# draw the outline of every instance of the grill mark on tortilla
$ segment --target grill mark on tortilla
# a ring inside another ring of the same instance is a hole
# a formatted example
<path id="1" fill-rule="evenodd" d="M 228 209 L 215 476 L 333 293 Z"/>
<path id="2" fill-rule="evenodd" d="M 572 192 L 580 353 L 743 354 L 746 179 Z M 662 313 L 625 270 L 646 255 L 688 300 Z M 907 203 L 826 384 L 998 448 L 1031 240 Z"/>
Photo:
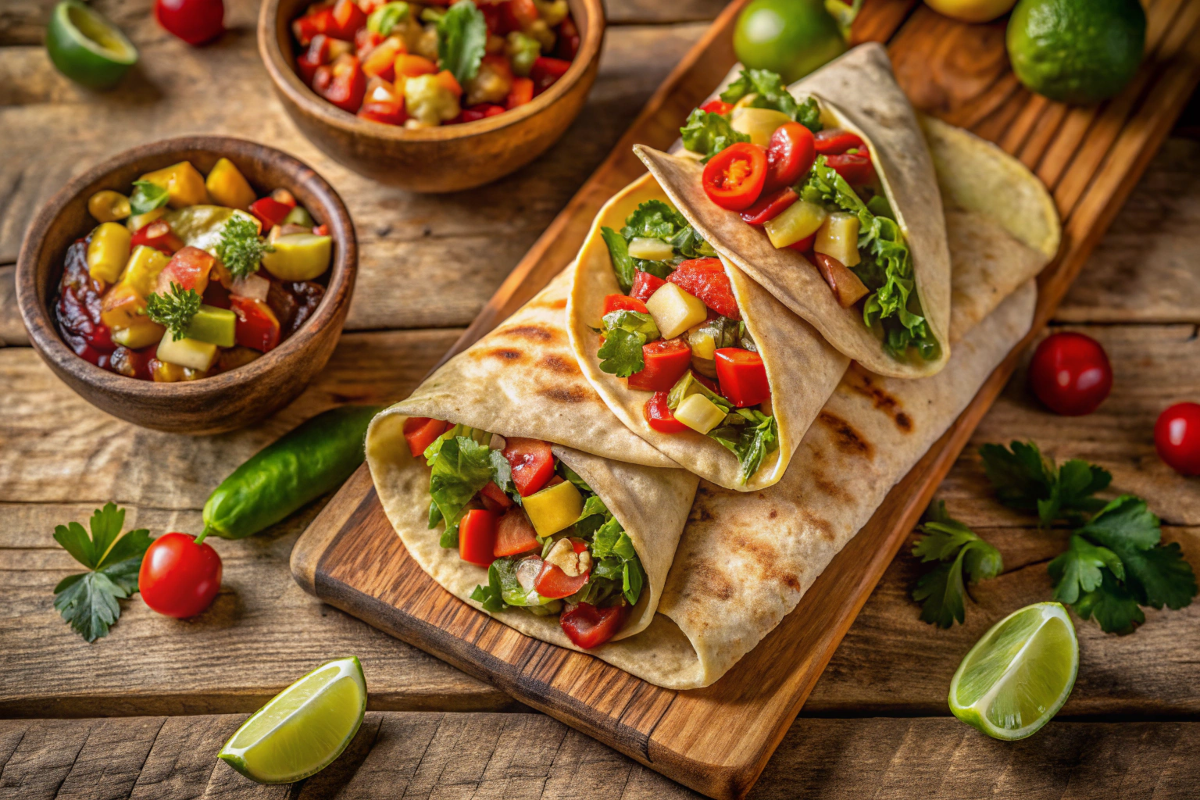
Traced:
<path id="1" fill-rule="evenodd" d="M 913 427 L 912 421 L 907 414 L 900 412 L 894 418 L 897 425 L 903 432 L 908 433 L 912 431 Z"/>
<path id="2" fill-rule="evenodd" d="M 731 582 L 722 571 L 706 561 L 700 560 L 691 566 L 693 580 L 688 582 L 699 587 L 705 587 L 704 591 L 725 602 L 734 596 L 734 587 Z"/>
<path id="3" fill-rule="evenodd" d="M 573 360 L 568 360 L 554 354 L 548 354 L 539 361 L 540 365 L 553 372 L 561 374 L 573 374 L 579 372 L 577 363 Z"/>
<path id="4" fill-rule="evenodd" d="M 557 333 L 553 330 L 543 326 L 534 324 L 523 324 L 499 329 L 496 333 L 519 338 L 542 342 L 554 341 Z"/>
<path id="5" fill-rule="evenodd" d="M 538 390 L 538 394 L 542 396 L 557 402 L 568 403 L 580 403 L 588 398 L 584 390 L 578 387 L 573 387 L 563 388 L 553 387 Z"/>
<path id="6" fill-rule="evenodd" d="M 861 455 L 873 460 L 873 448 L 849 423 L 834 414 L 823 411 L 818 415 L 818 421 L 828 428 L 834 437 L 834 444 L 842 452 L 851 455 Z"/>
<path id="7" fill-rule="evenodd" d="M 911 432 L 913 427 L 911 418 L 902 411 L 902 405 L 899 400 L 874 383 L 871 376 L 856 363 L 846 374 L 846 384 L 853 391 L 871 400 L 875 409 L 883 412 L 891 417 L 898 428 L 905 433 Z"/>
<path id="8" fill-rule="evenodd" d="M 799 582 L 795 576 L 790 573 L 780 569 L 776 566 L 779 560 L 776 551 L 768 544 L 739 535 L 732 538 L 731 543 L 735 549 L 747 554 L 758 566 L 765 580 L 781 583 L 795 590 L 800 590 Z"/>
<path id="9" fill-rule="evenodd" d="M 814 476 L 814 482 L 817 490 L 837 500 L 844 502 L 850 502 L 853 498 L 839 485 L 833 482 L 826 480 L 823 475 L 818 474 Z"/>
<path id="10" fill-rule="evenodd" d="M 798 512 L 807 524 L 816 530 L 823 539 L 828 542 L 833 542 L 835 538 L 835 534 L 832 524 L 827 520 L 822 517 L 816 515 L 805 508 L 799 507 Z"/>
<path id="11" fill-rule="evenodd" d="M 509 348 L 496 348 L 482 353 L 482 356 L 494 358 L 507 362 L 514 362 L 524 360 L 524 354 L 517 350 Z"/>
<path id="12" fill-rule="evenodd" d="M 688 522 L 707 522 L 713 520 L 713 515 L 700 503 L 696 501 L 689 515 Z"/>

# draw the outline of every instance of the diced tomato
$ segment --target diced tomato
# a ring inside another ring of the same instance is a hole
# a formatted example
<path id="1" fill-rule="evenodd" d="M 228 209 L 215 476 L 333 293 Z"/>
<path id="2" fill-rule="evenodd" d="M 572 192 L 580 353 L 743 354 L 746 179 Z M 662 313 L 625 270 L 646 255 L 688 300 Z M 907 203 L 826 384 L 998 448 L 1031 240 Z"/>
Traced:
<path id="1" fill-rule="evenodd" d="M 333 23 L 327 33 L 335 38 L 347 41 L 354 41 L 356 32 L 366 26 L 367 16 L 354 0 L 337 0 L 332 10 Z"/>
<path id="2" fill-rule="evenodd" d="M 541 17 L 533 0 L 509 0 L 509 2 L 500 3 L 502 24 L 505 33 L 527 29 Z"/>
<path id="3" fill-rule="evenodd" d="M 768 170 L 767 151 L 762 146 L 747 142 L 738 142 L 719 152 L 708 161 L 702 173 L 702 185 L 709 199 L 722 208 L 734 211 L 742 211 L 754 204 L 762 192 Z"/>
<path id="4" fill-rule="evenodd" d="M 857 135 L 843 129 L 833 128 L 820 131 L 814 135 L 814 148 L 816 153 L 822 155 L 841 155 L 854 148 L 865 149 L 865 142 Z"/>
<path id="5" fill-rule="evenodd" d="M 667 282 L 648 272 L 643 271 L 639 271 L 635 278 L 631 292 L 631 296 L 644 303 L 662 286 Z"/>
<path id="6" fill-rule="evenodd" d="M 131 248 L 143 245 L 156 249 L 169 256 L 173 254 L 184 247 L 184 243 L 173 231 L 168 223 L 162 220 L 156 220 L 141 227 L 131 238 Z"/>
<path id="7" fill-rule="evenodd" d="M 364 103 L 357 116 L 361 118 L 389 125 L 403 125 L 407 119 L 403 98 L 398 98 L 393 102 L 383 102 L 373 101 Z"/>
<path id="8" fill-rule="evenodd" d="M 706 113 L 712 113 L 724 116 L 730 113 L 733 107 L 732 104 L 725 102 L 718 98 L 715 98 L 699 108 Z"/>
<path id="9" fill-rule="evenodd" d="M 448 422 L 430 418 L 416 417 L 408 417 L 403 426 L 403 434 L 411 453 L 414 458 L 420 458 L 427 447 L 446 431 L 449 426 Z"/>
<path id="10" fill-rule="evenodd" d="M 832 168 L 853 187 L 867 184 L 872 181 L 874 174 L 869 151 L 863 150 L 858 153 L 841 155 L 831 155 L 826 158 L 826 163 Z"/>
<path id="11" fill-rule="evenodd" d="M 319 67 L 314 74 L 313 83 L 313 90 L 322 97 L 341 109 L 354 114 L 361 105 L 366 92 L 367 81 L 357 57 L 349 54 L 337 57 L 332 64 Z"/>
<path id="12" fill-rule="evenodd" d="M 577 55 L 581 41 L 580 31 L 569 14 L 560 24 L 554 51 L 554 56 L 567 61 L 573 61 Z"/>
<path id="13" fill-rule="evenodd" d="M 631 296 L 616 294 L 605 295 L 602 313 L 602 316 L 618 310 L 626 310 L 644 313 L 648 313 L 648 309 L 643 301 Z"/>
<path id="14" fill-rule="evenodd" d="M 698 298 L 709 308 L 730 319 L 740 320 L 740 314 L 736 299 L 733 294 L 730 280 L 719 258 L 703 258 L 684 261 L 678 267 L 666 280 Z"/>
<path id="15" fill-rule="evenodd" d="M 738 348 L 723 348 L 715 351 L 715 364 L 720 384 L 721 395 L 740 408 L 758 405 L 768 399 L 771 393 L 764 364 L 760 354 Z"/>
<path id="16" fill-rule="evenodd" d="M 397 56 L 394 65 L 394 73 L 397 79 L 401 77 L 417 77 L 424 75 L 438 73 L 437 65 L 432 61 L 422 56 L 413 54 L 404 53 Z"/>
<path id="17" fill-rule="evenodd" d="M 776 129 L 770 138 L 767 150 L 768 169 L 764 192 L 794 184 L 802 178 L 810 169 L 815 159 L 814 138 L 810 130 L 801 123 L 787 123 Z"/>
<path id="18" fill-rule="evenodd" d="M 569 608 L 560 615 L 560 625 L 568 637 L 576 646 L 586 650 L 600 646 L 610 640 L 622 627 L 628 611 L 628 606 L 623 605 L 606 607 L 598 607 L 585 603 L 580 603 Z"/>
<path id="19" fill-rule="evenodd" d="M 569 70 L 571 63 L 565 60 L 549 57 L 539 56 L 532 65 L 529 75 L 534 84 L 536 95 L 545 91 L 556 82 Z"/>
<path id="20" fill-rule="evenodd" d="M 230 300 L 230 307 L 237 317 L 235 325 L 235 339 L 238 345 L 258 350 L 265 353 L 275 348 L 280 340 L 281 331 L 278 319 L 268 304 L 253 298 L 231 295 Z"/>
<path id="21" fill-rule="evenodd" d="M 378 77 L 389 82 L 395 79 L 395 62 L 398 55 L 405 52 L 403 42 L 397 37 L 389 37 L 369 52 L 362 62 L 362 70 L 368 77 Z"/>
<path id="22" fill-rule="evenodd" d="M 514 505 L 512 499 L 493 481 L 489 481 L 480 492 L 481 499 L 485 505 L 491 510 L 497 510 L 502 511 Z"/>
<path id="23" fill-rule="evenodd" d="M 691 362 L 691 349 L 682 337 L 668 340 L 657 340 L 643 346 L 644 369 L 628 377 L 628 388 L 656 392 L 669 390 L 688 369 Z"/>
<path id="24" fill-rule="evenodd" d="M 385 37 L 381 34 L 365 27 L 360 29 L 355 33 L 354 42 L 354 52 L 361 60 L 383 43 Z M 406 48 L 399 52 L 407 52 Z"/>
<path id="25" fill-rule="evenodd" d="M 511 110 L 521 105 L 531 102 L 534 95 L 534 82 L 529 78 L 525 78 L 519 77 L 514 79 L 512 86 L 506 100 L 506 109 Z"/>
<path id="26" fill-rule="evenodd" d="M 520 508 L 512 507 L 499 518 L 493 554 L 497 558 L 521 554 L 540 548 L 541 544 L 532 525 L 524 511 Z"/>
<path id="27" fill-rule="evenodd" d="M 331 62 L 336 56 L 348 51 L 346 43 L 333 39 L 322 32 L 314 36 L 305 53 L 297 59 L 297 68 L 301 76 L 307 84 L 311 86 L 317 68 Z"/>
<path id="28" fill-rule="evenodd" d="M 551 599 L 558 599 L 572 595 L 580 589 L 587 583 L 590 573 L 590 569 L 579 576 L 569 576 L 558 566 L 545 562 L 534 584 L 534 588 L 541 597 Z M 588 549 L 587 542 L 571 537 L 570 541 L 576 554 L 583 552 Z"/>
<path id="29" fill-rule="evenodd" d="M 262 222 L 262 231 L 265 235 L 272 227 L 282 224 L 291 210 L 289 206 L 270 197 L 263 197 L 251 204 L 249 208 L 250 213 Z"/>
<path id="30" fill-rule="evenodd" d="M 799 196 L 789 185 L 772 193 L 764 193 L 757 202 L 740 213 L 744 221 L 753 225 L 762 225 L 780 214 L 797 201 Z"/>
<path id="31" fill-rule="evenodd" d="M 490 117 L 503 113 L 506 109 L 502 106 L 494 104 L 484 103 L 462 109 L 460 116 L 451 122 L 462 123 L 471 122 Z"/>
<path id="32" fill-rule="evenodd" d="M 460 521 L 458 533 L 460 559 L 482 567 L 488 567 L 495 559 L 494 551 L 496 540 L 496 516 L 493 512 L 483 509 L 472 509 L 466 513 Z"/>
<path id="33" fill-rule="evenodd" d="M 160 293 L 169 293 L 173 284 L 178 284 L 182 290 L 192 289 L 202 295 L 207 287 L 210 273 L 216 262 L 215 257 L 203 250 L 193 247 L 183 247 L 177 251 L 159 274 L 155 292 Z"/>
<path id="34" fill-rule="evenodd" d="M 807 252 L 812 249 L 816 238 L 816 232 L 788 246 L 788 248 L 802 252 Z"/>
<path id="35" fill-rule="evenodd" d="M 676 420 L 668 405 L 669 391 L 664 390 L 655 393 L 653 397 L 644 404 L 643 409 L 644 416 L 651 429 L 661 433 L 678 433 L 688 429 L 686 425 Z"/>
<path id="36" fill-rule="evenodd" d="M 542 489 L 554 474 L 554 461 L 550 444 L 544 441 L 529 438 L 509 437 L 502 453 L 509 462 L 513 473 L 513 480 L 521 497 L 526 497 Z"/>
<path id="37" fill-rule="evenodd" d="M 332 8 L 328 6 L 318 8 L 292 22 L 293 33 L 301 46 L 308 46 L 317 34 L 327 34 L 335 24 Z"/>

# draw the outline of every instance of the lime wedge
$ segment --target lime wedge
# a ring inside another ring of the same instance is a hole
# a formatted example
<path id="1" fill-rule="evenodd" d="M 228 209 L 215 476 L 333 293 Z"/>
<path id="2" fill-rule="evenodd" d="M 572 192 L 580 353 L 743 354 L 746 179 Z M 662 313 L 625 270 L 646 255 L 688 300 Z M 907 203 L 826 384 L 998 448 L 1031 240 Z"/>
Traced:
<path id="1" fill-rule="evenodd" d="M 312 775 L 329 765 L 343 752 L 357 732 L 363 720 L 366 702 L 366 687 L 361 665 L 355 656 L 325 663 L 292 684 L 249 718 L 225 744 L 218 756 L 243 775 L 257 782 L 273 784 L 294 782 Z"/>
<path id="2" fill-rule="evenodd" d="M 1015 612 L 994 625 L 972 648 L 961 663 L 952 680 L 948 700 L 951 711 L 959 719 L 998 740 L 1017 740 L 1030 736 L 1047 723 L 1065 703 L 1074 685 L 1078 669 L 1078 643 L 1073 625 L 1065 608 L 1059 603 L 1047 602 L 1028 606 Z"/>
<path id="3" fill-rule="evenodd" d="M 47 27 L 45 43 L 52 62 L 68 78 L 88 87 L 99 89 L 111 88 L 126 74 L 138 58 L 137 50 L 117 27 L 96 11 L 77 0 L 63 0 L 54 9 Z"/>

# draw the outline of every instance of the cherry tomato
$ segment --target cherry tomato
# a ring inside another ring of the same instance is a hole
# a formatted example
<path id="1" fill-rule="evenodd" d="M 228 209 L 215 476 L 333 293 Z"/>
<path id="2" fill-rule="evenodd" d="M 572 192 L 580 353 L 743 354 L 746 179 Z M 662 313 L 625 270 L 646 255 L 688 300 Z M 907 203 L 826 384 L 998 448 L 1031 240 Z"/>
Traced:
<path id="1" fill-rule="evenodd" d="M 578 576 L 569 576 L 559 567 L 544 561 L 542 569 L 535 581 L 534 586 L 536 592 L 544 598 L 557 599 L 570 596 L 581 589 L 587 582 L 590 574 L 590 569 Z M 574 552 L 578 554 L 587 550 L 587 544 L 580 539 L 570 538 Z"/>
<path id="2" fill-rule="evenodd" d="M 865 149 L 865 143 L 857 134 L 841 129 L 823 129 L 814 135 L 814 146 L 816 154 L 825 155 L 841 155 L 852 149 Z"/>
<path id="3" fill-rule="evenodd" d="M 529 438 L 509 437 L 502 453 L 509 462 L 513 473 L 513 480 L 521 497 L 526 497 L 538 491 L 546 485 L 554 473 L 554 461 L 550 445 L 544 441 Z"/>
<path id="4" fill-rule="evenodd" d="M 669 391 L 664 390 L 655 393 L 651 399 L 646 401 L 643 407 L 643 414 L 651 429 L 661 433 L 678 433 L 688 429 L 686 425 L 676 420 L 668 405 Z"/>
<path id="5" fill-rule="evenodd" d="M 506 512 L 499 519 L 497 526 L 493 553 L 496 558 L 511 556 L 541 548 L 541 543 L 527 515 L 522 509 L 513 507 Z M 512 505 L 511 499 L 508 504 Z"/>
<path id="6" fill-rule="evenodd" d="M 798 195 L 791 187 L 785 187 L 772 192 L 765 192 L 757 202 L 741 213 L 742 220 L 753 225 L 762 225 L 776 217 L 798 200 Z"/>
<path id="7" fill-rule="evenodd" d="M 420 458 L 427 447 L 443 434 L 449 426 L 447 422 L 430 418 L 414 417 L 408 417 L 403 426 L 403 435 L 408 445 L 413 458 Z"/>
<path id="8" fill-rule="evenodd" d="M 758 405 L 770 397 L 771 392 L 764 365 L 760 354 L 738 348 L 723 348 L 715 351 L 715 364 L 722 395 L 736 406 L 740 408 Z"/>
<path id="9" fill-rule="evenodd" d="M 625 310 L 633 311 L 643 313 L 648 313 L 648 309 L 643 301 L 627 295 L 612 294 L 605 296 L 603 307 L 602 316 L 610 313 L 614 311 Z"/>
<path id="10" fill-rule="evenodd" d="M 648 272 L 638 271 L 632 287 L 631 294 L 632 297 L 644 303 L 662 286 L 667 282 Z"/>
<path id="11" fill-rule="evenodd" d="M 1111 390 L 1113 378 L 1110 364 L 1102 345 L 1087 335 L 1070 332 L 1052 334 L 1039 344 L 1029 366 L 1029 380 L 1034 393 L 1051 410 L 1061 415 L 1076 416 L 1090 414 L 1102 403 Z"/>
<path id="12" fill-rule="evenodd" d="M 172 532 L 161 536 L 152 543 L 144 555 L 139 574 L 139 589 L 146 604 L 157 613 L 180 619 L 196 616 L 208 608 L 219 591 L 222 572 L 222 560 L 211 546 L 187 534 Z"/>
<path id="13" fill-rule="evenodd" d="M 1200 404 L 1189 402 L 1182 402 L 1171 406 L 1164 410 L 1157 420 L 1154 433 L 1156 449 L 1161 459 L 1181 475 L 1190 476 L 1200 475 Z"/>
<path id="14" fill-rule="evenodd" d="M 717 98 L 715 98 L 699 108 L 706 113 L 714 113 L 723 116 L 729 114 L 733 108 L 732 104 L 728 103 Z"/>
<path id="15" fill-rule="evenodd" d="M 767 149 L 768 169 L 764 191 L 792 185 L 798 181 L 809 171 L 815 159 L 814 137 L 811 131 L 800 123 L 793 122 L 784 124 L 774 132 L 770 138 Z"/>
<path id="16" fill-rule="evenodd" d="M 195 46 L 201 45 L 221 35 L 225 29 L 223 24 L 224 8 L 222 0 L 155 0 L 155 15 L 158 22 L 165 30 L 189 44 Z"/>
<path id="17" fill-rule="evenodd" d="M 868 150 L 864 150 L 856 154 L 834 155 L 826 156 L 826 163 L 853 187 L 860 186 L 870 183 L 874 176 L 874 172 Z"/>
<path id="18" fill-rule="evenodd" d="M 733 294 L 730 280 L 719 258 L 702 258 L 683 261 L 667 280 L 699 299 L 709 308 L 721 315 L 734 320 L 740 320 L 740 313 L 736 299 Z"/>
<path id="19" fill-rule="evenodd" d="M 722 208 L 734 211 L 742 211 L 754 204 L 762 192 L 768 169 L 766 148 L 747 142 L 739 142 L 730 146 L 713 156 L 706 165 L 702 174 L 702 185 L 709 199 Z"/>
<path id="20" fill-rule="evenodd" d="M 403 98 L 398 98 L 390 102 L 380 101 L 373 101 L 365 102 L 356 115 L 360 118 L 390 125 L 403 125 L 408 118 L 405 109 Z"/>
<path id="21" fill-rule="evenodd" d="M 567 609 L 560 617 L 560 625 L 570 640 L 580 649 L 592 649 L 610 640 L 620 629 L 627 614 L 628 606 L 623 605 L 600 608 L 584 602 Z"/>
<path id="22" fill-rule="evenodd" d="M 496 538 L 496 516 L 493 512 L 483 509 L 471 509 L 460 520 L 458 533 L 460 558 L 464 561 L 487 568 L 495 559 L 494 552 Z"/>
<path id="23" fill-rule="evenodd" d="M 506 110 L 504 106 L 493 104 L 483 103 L 463 109 L 458 119 L 454 121 L 463 123 L 476 121 L 501 114 Z"/>
<path id="24" fill-rule="evenodd" d="M 659 340 L 643 345 L 644 368 L 628 377 L 628 388 L 656 392 L 670 390 L 691 364 L 691 349 L 685 340 L 681 338 L 666 340 Z"/>

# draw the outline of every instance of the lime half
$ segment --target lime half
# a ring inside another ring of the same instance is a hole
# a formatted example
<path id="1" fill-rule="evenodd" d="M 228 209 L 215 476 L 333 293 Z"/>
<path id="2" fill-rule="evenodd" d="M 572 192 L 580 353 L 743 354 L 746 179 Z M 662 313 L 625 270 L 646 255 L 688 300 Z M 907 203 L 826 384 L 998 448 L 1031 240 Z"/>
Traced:
<path id="1" fill-rule="evenodd" d="M 137 50 L 120 30 L 102 15 L 77 0 L 63 0 L 54 9 L 47 27 L 45 43 L 51 60 L 59 71 L 72 80 L 89 87 L 99 89 L 111 88 L 126 74 L 138 58 Z"/>
<path id="2" fill-rule="evenodd" d="M 1065 703 L 1074 685 L 1078 669 L 1078 643 L 1073 625 L 1065 608 L 1059 603 L 1047 602 L 1028 606 L 1015 612 L 994 625 L 974 646 L 961 663 L 952 680 L 948 700 L 951 711 L 959 719 L 998 740 L 1017 740 L 1030 736 L 1047 723 Z"/>
<path id="3" fill-rule="evenodd" d="M 361 665 L 355 656 L 325 663 L 291 685 L 249 718 L 224 745 L 218 756 L 243 775 L 260 783 L 278 784 L 301 780 L 325 768 L 343 752 L 357 732 L 363 720 L 366 702 L 366 687 Z"/>

